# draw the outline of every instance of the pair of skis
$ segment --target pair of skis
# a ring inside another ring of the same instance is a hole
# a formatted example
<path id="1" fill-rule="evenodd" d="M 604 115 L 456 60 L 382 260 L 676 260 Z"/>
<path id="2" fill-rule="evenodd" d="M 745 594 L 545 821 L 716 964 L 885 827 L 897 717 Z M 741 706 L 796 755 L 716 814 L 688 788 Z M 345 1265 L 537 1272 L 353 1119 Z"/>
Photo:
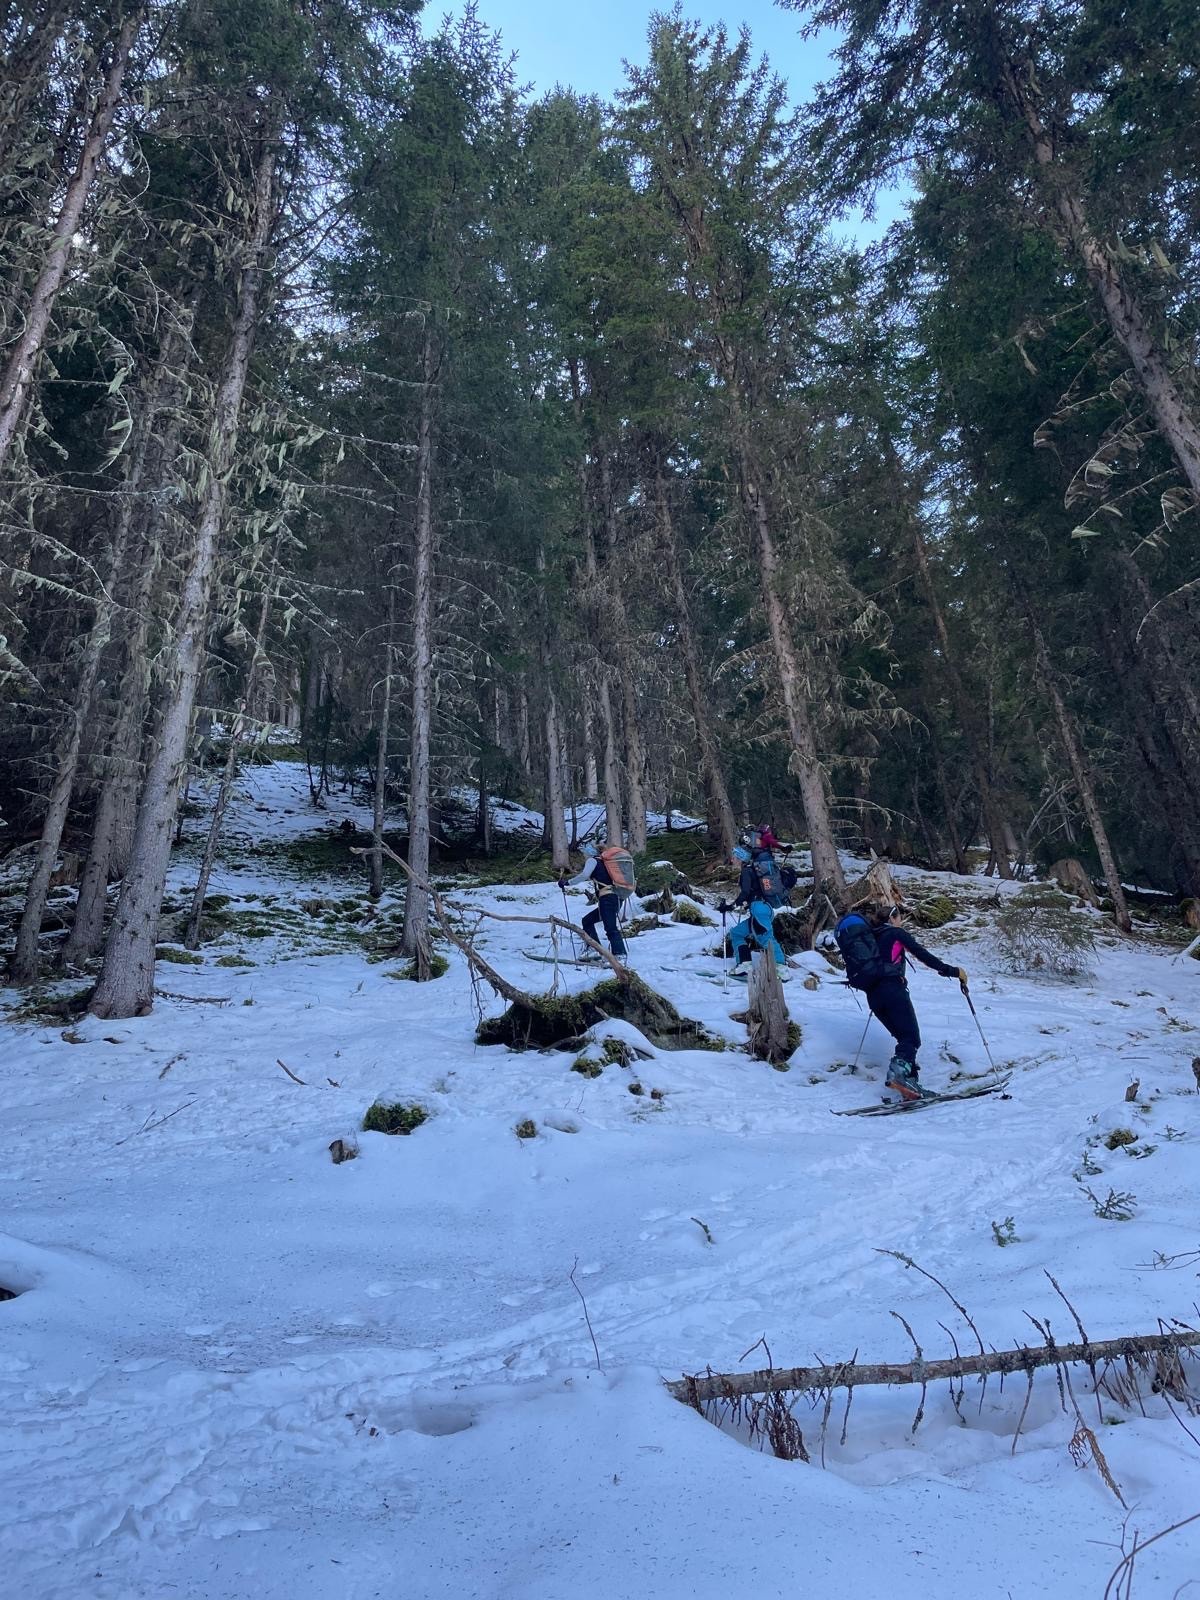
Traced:
<path id="1" fill-rule="evenodd" d="M 934 1106 L 980 1098 L 1003 1093 L 1012 1077 L 1011 1072 L 1006 1072 L 992 1082 L 976 1084 L 963 1089 L 945 1092 L 924 1092 L 919 1099 L 838 1110 L 833 1110 L 833 1115 L 880 1116 L 914 1112 Z"/>

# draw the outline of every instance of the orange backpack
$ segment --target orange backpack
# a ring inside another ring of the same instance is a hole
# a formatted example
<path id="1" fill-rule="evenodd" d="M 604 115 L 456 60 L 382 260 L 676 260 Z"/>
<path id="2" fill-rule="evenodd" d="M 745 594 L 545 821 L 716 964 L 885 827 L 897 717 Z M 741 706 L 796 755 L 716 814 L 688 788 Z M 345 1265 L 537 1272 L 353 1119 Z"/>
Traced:
<path id="1" fill-rule="evenodd" d="M 622 846 L 607 846 L 599 852 L 599 858 L 605 865 L 613 887 L 621 901 L 628 899 L 635 891 L 636 886 L 634 860 L 630 852 Z"/>

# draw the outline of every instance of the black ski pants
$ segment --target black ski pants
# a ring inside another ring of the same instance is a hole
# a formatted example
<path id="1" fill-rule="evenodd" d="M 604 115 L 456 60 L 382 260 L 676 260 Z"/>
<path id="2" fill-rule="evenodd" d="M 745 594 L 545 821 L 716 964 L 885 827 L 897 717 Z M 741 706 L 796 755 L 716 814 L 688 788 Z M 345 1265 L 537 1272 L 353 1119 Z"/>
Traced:
<path id="1" fill-rule="evenodd" d="M 870 1011 L 896 1040 L 896 1053 L 915 1067 L 921 1040 L 917 1020 L 906 982 L 900 978 L 885 978 L 872 985 L 866 995 Z"/>
<path id="2" fill-rule="evenodd" d="M 600 893 L 596 908 L 583 918 L 581 925 L 585 933 L 592 939 L 597 939 L 597 924 L 602 920 L 612 953 L 618 957 L 627 954 L 627 948 L 621 933 L 618 920 L 619 900 L 616 892 Z"/>

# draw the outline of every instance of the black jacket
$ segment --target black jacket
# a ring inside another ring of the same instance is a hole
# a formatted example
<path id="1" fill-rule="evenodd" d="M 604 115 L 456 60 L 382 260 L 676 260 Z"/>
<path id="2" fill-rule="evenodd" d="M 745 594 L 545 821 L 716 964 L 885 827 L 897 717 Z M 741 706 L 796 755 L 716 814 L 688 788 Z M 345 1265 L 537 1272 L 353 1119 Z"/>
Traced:
<path id="1" fill-rule="evenodd" d="M 907 928 L 886 924 L 874 930 L 880 953 L 887 969 L 887 975 L 904 980 L 905 961 L 906 953 L 944 977 L 956 977 L 959 969 L 942 961 L 923 946 Z"/>

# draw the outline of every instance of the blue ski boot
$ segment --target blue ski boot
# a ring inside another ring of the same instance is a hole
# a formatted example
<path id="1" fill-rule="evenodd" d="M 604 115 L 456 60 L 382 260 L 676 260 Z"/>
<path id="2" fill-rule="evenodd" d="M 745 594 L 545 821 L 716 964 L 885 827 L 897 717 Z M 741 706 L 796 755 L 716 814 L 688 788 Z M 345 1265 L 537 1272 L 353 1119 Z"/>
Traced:
<path id="1" fill-rule="evenodd" d="M 918 1080 L 918 1073 L 915 1065 L 899 1055 L 895 1055 L 889 1064 L 885 1077 L 884 1104 L 910 1103 L 921 1099 L 925 1096 Z"/>

